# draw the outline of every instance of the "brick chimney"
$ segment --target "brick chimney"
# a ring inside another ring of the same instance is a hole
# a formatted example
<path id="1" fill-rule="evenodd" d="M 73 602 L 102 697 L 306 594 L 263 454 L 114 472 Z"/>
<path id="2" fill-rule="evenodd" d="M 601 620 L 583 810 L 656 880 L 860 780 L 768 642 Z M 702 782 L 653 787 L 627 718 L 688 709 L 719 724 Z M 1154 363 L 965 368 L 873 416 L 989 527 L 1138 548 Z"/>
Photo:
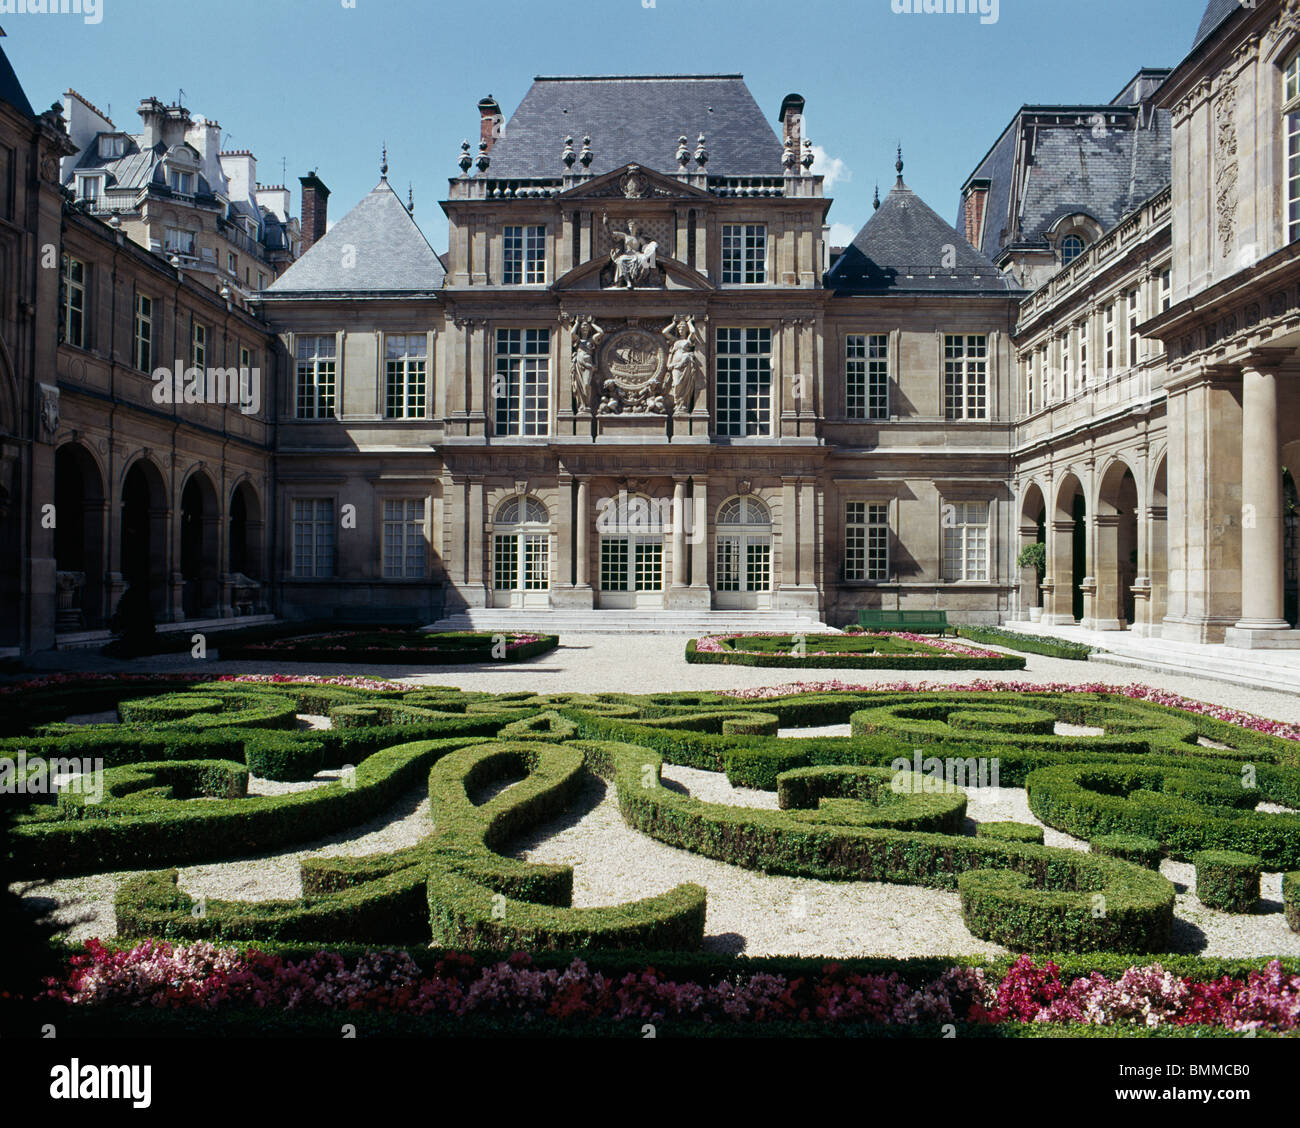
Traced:
<path id="1" fill-rule="evenodd" d="M 965 226 L 963 234 L 968 242 L 978 248 L 981 243 L 990 182 L 988 179 L 973 179 L 965 187 L 965 204 L 964 208 Z"/>
<path id="2" fill-rule="evenodd" d="M 300 178 L 302 190 L 301 226 L 302 230 L 302 253 L 304 254 L 323 237 L 327 229 L 327 210 L 330 191 L 314 172 Z"/>
<path id="3" fill-rule="evenodd" d="M 504 123 L 504 119 L 498 102 L 490 95 L 481 100 L 478 104 L 481 120 L 481 141 L 486 143 L 486 152 L 490 152 L 496 141 L 501 135 Z"/>
<path id="4" fill-rule="evenodd" d="M 778 119 L 781 125 L 784 146 L 792 151 L 797 157 L 801 155 L 803 147 L 803 119 L 805 99 L 796 92 L 786 96 L 782 103 Z"/>

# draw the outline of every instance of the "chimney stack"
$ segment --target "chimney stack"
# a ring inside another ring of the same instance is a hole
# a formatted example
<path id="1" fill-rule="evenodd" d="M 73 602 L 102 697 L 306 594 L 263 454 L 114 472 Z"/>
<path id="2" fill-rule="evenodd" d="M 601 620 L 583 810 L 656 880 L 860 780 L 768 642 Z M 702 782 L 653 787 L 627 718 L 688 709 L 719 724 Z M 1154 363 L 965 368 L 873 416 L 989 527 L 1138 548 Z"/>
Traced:
<path id="1" fill-rule="evenodd" d="M 964 237 L 973 246 L 980 247 L 982 238 L 990 181 L 982 178 L 970 181 L 965 189 L 964 226 Z"/>
<path id="2" fill-rule="evenodd" d="M 323 237 L 327 229 L 327 210 L 330 191 L 319 178 L 316 173 L 314 172 L 300 178 L 302 189 L 301 223 L 302 233 L 302 253 L 304 254 Z"/>
<path id="3" fill-rule="evenodd" d="M 798 93 L 790 93 L 783 101 L 778 119 L 782 127 L 784 146 L 798 157 L 803 151 L 803 114 L 806 100 Z"/>
<path id="4" fill-rule="evenodd" d="M 501 135 L 504 123 L 504 119 L 497 101 L 490 95 L 481 100 L 478 104 L 481 120 L 481 142 L 486 143 L 486 148 L 482 152 L 490 152 L 496 141 Z"/>

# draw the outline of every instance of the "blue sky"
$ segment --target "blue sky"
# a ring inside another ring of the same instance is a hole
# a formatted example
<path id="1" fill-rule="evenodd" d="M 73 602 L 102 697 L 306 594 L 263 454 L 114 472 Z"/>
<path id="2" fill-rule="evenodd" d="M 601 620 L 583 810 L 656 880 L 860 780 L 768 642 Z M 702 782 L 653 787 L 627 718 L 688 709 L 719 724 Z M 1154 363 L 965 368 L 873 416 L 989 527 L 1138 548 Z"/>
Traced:
<path id="1" fill-rule="evenodd" d="M 742 72 L 762 109 L 774 119 L 784 95 L 795 90 L 807 98 L 807 134 L 824 152 L 837 237 L 869 217 L 874 184 L 892 185 L 895 144 L 903 142 L 908 184 L 951 222 L 961 184 L 1021 104 L 1107 101 L 1141 66 L 1173 66 L 1191 45 L 1205 0 L 998 0 L 996 22 L 983 24 L 979 15 L 895 14 L 892 0 L 579 0 L 228 0 L 99 0 L 99 23 L 74 14 L 13 13 L 0 17 L 4 48 L 38 111 L 74 87 L 130 131 L 139 127 L 135 108 L 146 95 L 173 102 L 182 88 L 190 111 L 222 122 L 225 147 L 254 151 L 262 183 L 280 182 L 285 167 L 298 209 L 297 177 L 315 168 L 331 190 L 331 219 L 337 219 L 378 182 L 381 144 L 388 141 L 391 182 L 403 193 L 414 183 L 418 221 L 437 250 L 447 247 L 441 208 L 462 138 L 477 139 L 477 100 L 492 93 L 509 118 L 535 74 Z"/>

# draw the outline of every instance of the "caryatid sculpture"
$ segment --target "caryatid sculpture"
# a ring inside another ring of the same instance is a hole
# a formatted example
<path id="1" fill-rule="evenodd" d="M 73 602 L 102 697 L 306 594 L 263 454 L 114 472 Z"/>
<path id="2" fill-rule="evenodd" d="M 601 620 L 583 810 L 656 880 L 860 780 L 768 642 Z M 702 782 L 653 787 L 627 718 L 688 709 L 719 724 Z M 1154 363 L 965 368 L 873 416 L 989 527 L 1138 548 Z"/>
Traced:
<path id="1" fill-rule="evenodd" d="M 704 340 L 690 315 L 678 314 L 662 333 L 670 342 L 666 364 L 668 385 L 674 404 L 674 413 L 680 415 L 689 413 L 695 395 L 705 387 L 707 377 L 705 361 L 702 351 Z"/>
<path id="2" fill-rule="evenodd" d="M 579 414 L 592 412 L 595 404 L 596 374 L 598 365 L 597 356 L 597 344 L 606 333 L 591 315 L 583 315 L 572 319 L 573 346 L 571 378 L 575 409 Z"/>

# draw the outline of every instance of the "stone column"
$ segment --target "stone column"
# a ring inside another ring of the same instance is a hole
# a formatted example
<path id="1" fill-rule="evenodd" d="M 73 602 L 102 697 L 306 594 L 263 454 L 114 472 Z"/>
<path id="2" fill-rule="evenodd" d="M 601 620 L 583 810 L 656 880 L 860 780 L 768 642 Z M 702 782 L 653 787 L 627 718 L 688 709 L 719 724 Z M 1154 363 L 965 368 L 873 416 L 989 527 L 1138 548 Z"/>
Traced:
<path id="1" fill-rule="evenodd" d="M 590 496 L 589 481 L 586 477 L 578 479 L 576 526 L 576 587 L 580 589 L 590 589 L 590 580 L 589 576 L 590 558 L 589 532 L 590 528 Z"/>
<path id="2" fill-rule="evenodd" d="M 708 478 L 702 475 L 693 475 L 692 552 L 691 585 L 698 596 L 703 595 L 705 609 L 711 606 L 711 591 L 709 577 L 709 548 L 708 525 L 709 521 Z"/>
<path id="3" fill-rule="evenodd" d="M 1039 582 L 1036 568 L 1031 565 L 1019 569 L 1019 601 L 1020 609 L 1019 620 L 1024 621 L 1030 618 L 1030 610 L 1039 608 Z M 1034 524 L 1027 524 L 1019 526 L 1019 535 L 1020 551 L 1038 542 L 1038 527 Z"/>
<path id="4" fill-rule="evenodd" d="M 1117 514 L 1096 514 L 1092 522 L 1094 571 L 1093 596 L 1088 625 L 1095 630 L 1121 630 L 1123 625 L 1122 598 L 1119 559 L 1119 528 L 1121 517 Z"/>
<path id="5" fill-rule="evenodd" d="M 1300 647 L 1300 631 L 1292 631 L 1284 616 L 1283 564 L 1284 524 L 1281 458 L 1278 423 L 1277 368 L 1251 362 L 1242 371 L 1242 534 L 1241 552 L 1242 618 L 1226 632 L 1226 644 L 1246 648 Z"/>
<path id="6" fill-rule="evenodd" d="M 686 587 L 686 540 L 685 535 L 686 509 L 685 478 L 676 478 L 674 482 L 672 533 L 671 550 L 672 554 L 671 573 L 671 587 L 677 591 Z"/>
<path id="7" fill-rule="evenodd" d="M 1072 625 L 1076 623 L 1073 611 L 1073 546 L 1074 520 L 1057 520 L 1049 522 L 1048 573 L 1044 580 L 1045 603 L 1043 621 L 1059 625 Z"/>

